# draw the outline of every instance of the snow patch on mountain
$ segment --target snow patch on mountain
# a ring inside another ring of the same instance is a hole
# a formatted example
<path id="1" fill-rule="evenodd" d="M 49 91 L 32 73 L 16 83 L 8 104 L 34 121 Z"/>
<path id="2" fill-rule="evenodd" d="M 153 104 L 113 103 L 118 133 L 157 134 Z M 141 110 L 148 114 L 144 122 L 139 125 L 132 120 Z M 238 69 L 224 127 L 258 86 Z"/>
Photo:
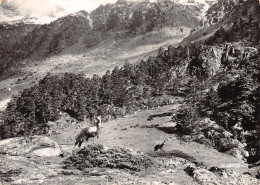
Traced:
<path id="1" fill-rule="evenodd" d="M 18 0 L 3 0 L 0 4 L 0 22 L 11 22 L 9 21 L 23 22 L 27 24 L 44 24 L 49 23 L 57 19 L 70 13 L 77 12 L 81 10 L 85 10 L 89 12 L 89 13 L 100 5 L 110 3 L 115 3 L 116 0 L 109 1 L 105 1 L 99 0 L 98 1 L 90 0 L 85 1 L 81 0 L 74 0 L 76 1 L 68 0 L 69 1 L 59 0 L 56 1 L 52 0 L 39 0 L 41 1 L 27 0 L 26 2 L 22 2 Z M 173 0 L 174 3 L 179 4 L 190 6 L 197 6 L 201 10 L 202 14 L 201 16 L 198 16 L 198 18 L 202 18 L 205 14 L 210 5 L 218 0 Z M 150 0 L 150 2 L 166 3 L 165 1 L 161 1 Z M 92 22 L 89 16 L 88 17 L 90 23 Z M 119 2 L 117 5 L 120 6 Z"/>
<path id="2" fill-rule="evenodd" d="M 185 5 L 188 6 L 195 6 L 199 8 L 201 12 L 201 13 L 198 17 L 198 19 L 203 19 L 205 17 L 208 10 L 213 4 L 217 3 L 218 0 L 173 0 L 174 3 L 179 4 Z"/>

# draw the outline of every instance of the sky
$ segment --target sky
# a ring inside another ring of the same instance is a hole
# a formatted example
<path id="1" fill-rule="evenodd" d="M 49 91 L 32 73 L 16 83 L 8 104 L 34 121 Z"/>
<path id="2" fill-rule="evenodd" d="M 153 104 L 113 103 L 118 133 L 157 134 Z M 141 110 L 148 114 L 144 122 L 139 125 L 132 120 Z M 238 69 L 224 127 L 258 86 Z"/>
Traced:
<path id="1" fill-rule="evenodd" d="M 9 5 L 10 5 L 16 8 L 17 12 L 19 12 L 19 15 L 8 14 L 1 12 L 1 8 L 0 11 L 0 22 L 6 21 L 17 20 L 26 17 L 35 17 L 40 19 L 43 20 L 43 23 L 47 23 L 57 18 L 65 15 L 71 13 L 83 10 L 90 12 L 95 9 L 102 4 L 113 3 L 117 1 L 118 0 L 7 0 Z M 2 1 L 4 0 L 0 0 L 0 2 Z"/>
<path id="2" fill-rule="evenodd" d="M 14 5 L 18 11 L 20 15 L 20 17 L 50 17 L 55 18 L 71 13 L 82 10 L 86 10 L 90 13 L 91 11 L 95 9 L 102 4 L 113 3 L 114 3 L 118 0 L 7 0 L 10 4 Z M 3 20 L 4 19 L 0 11 L 0 23 L 1 21 L 1 15 Z M 204 0 L 195 0 L 198 1 L 206 1 Z M 181 1 L 188 1 L 186 0 L 178 0 Z M 152 1 L 157 1 L 155 0 L 149 0 Z M 2 1 L 4 0 L 0 0 L 0 2 Z"/>
<path id="3" fill-rule="evenodd" d="M 89 12 L 93 10 L 99 6 L 101 4 L 112 3 L 117 1 L 115 0 L 108 0 L 110 1 L 102 0 L 8 0 L 10 4 L 14 4 L 22 15 L 34 16 L 45 16 L 55 14 L 56 12 L 60 14 L 63 9 L 66 13 L 70 13 L 81 10 L 85 10 Z"/>

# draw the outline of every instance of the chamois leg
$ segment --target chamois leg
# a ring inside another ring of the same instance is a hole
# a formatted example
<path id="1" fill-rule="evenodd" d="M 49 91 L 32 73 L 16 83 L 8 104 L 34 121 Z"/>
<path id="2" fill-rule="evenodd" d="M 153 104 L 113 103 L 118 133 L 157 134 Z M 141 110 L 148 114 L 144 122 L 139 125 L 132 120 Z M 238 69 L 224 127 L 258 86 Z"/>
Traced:
<path id="1" fill-rule="evenodd" d="M 73 150 L 75 150 L 75 148 L 79 143 L 80 142 L 77 138 L 76 141 L 74 145 Z"/>
<path id="2" fill-rule="evenodd" d="M 78 147 L 80 148 L 83 142 L 83 140 L 79 141 Z"/>

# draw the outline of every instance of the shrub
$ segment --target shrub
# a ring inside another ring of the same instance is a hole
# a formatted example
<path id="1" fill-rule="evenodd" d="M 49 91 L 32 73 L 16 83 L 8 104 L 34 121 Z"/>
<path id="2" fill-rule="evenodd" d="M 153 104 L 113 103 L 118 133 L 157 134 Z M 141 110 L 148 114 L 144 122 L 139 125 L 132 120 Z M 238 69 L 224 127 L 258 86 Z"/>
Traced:
<path id="1" fill-rule="evenodd" d="M 114 168 L 127 170 L 134 171 L 140 171 L 145 170 L 153 166 L 156 166 L 156 163 L 151 158 L 141 155 L 132 155 L 131 152 L 125 149 L 121 148 L 116 148 L 105 150 L 103 146 L 101 145 L 88 145 L 88 146 L 80 150 L 72 156 L 65 160 L 64 163 L 64 168 L 67 169 L 73 169 L 75 168 L 80 170 L 84 170 L 87 168 L 99 167 L 102 168 Z"/>

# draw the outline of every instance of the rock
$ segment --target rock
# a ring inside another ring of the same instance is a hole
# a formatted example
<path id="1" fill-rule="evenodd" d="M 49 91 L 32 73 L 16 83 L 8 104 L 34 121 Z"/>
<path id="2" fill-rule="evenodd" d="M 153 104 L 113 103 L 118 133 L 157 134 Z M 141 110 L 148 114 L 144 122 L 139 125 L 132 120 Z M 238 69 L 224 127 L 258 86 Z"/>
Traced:
<path id="1" fill-rule="evenodd" d="M 243 158 L 243 155 L 242 155 L 240 150 L 237 148 L 233 148 L 228 151 L 226 153 L 240 160 L 244 159 Z"/>
<path id="2" fill-rule="evenodd" d="M 61 150 L 58 148 L 42 148 L 44 149 L 40 149 L 33 151 L 33 155 L 34 154 L 38 156 L 59 156 L 61 154 Z"/>
<path id="3" fill-rule="evenodd" d="M 233 134 L 225 130 L 225 131 L 221 133 L 223 134 L 225 138 L 231 138 L 229 137 L 233 136 Z"/>
<path id="4" fill-rule="evenodd" d="M 0 143 L 1 148 L 0 149 L 0 153 L 5 154 L 17 156 L 29 156 L 33 155 L 42 156 L 59 156 L 62 152 L 60 146 L 54 141 L 47 137 L 43 136 L 34 136 L 29 138 L 29 141 L 26 141 L 24 137 L 8 138 L 10 139 L 1 140 Z"/>
<path id="5" fill-rule="evenodd" d="M 209 117 L 213 115 L 214 114 L 213 111 L 206 111 L 206 115 Z"/>
<path id="6" fill-rule="evenodd" d="M 205 137 L 203 133 L 202 133 L 195 135 L 191 138 L 193 138 L 193 140 L 199 141 L 203 139 L 205 139 Z"/>
<path id="7" fill-rule="evenodd" d="M 155 185 L 164 185 L 165 183 L 154 181 L 148 184 Z"/>
<path id="8" fill-rule="evenodd" d="M 195 168 L 187 167 L 185 170 L 187 173 L 193 177 L 195 181 L 196 181 L 201 185 L 206 185 L 211 184 L 220 185 L 224 184 L 237 185 L 235 184 L 246 185 L 250 184 L 253 185 L 260 184 L 260 181 L 255 178 L 254 177 L 238 173 L 238 172 L 232 170 L 228 170 L 223 168 L 211 168 L 211 171 L 208 170 L 203 168 Z"/>
<path id="9" fill-rule="evenodd" d="M 207 125 L 207 127 L 211 127 L 218 128 L 220 127 L 215 123 L 217 122 L 213 121 L 209 118 L 205 118 L 199 122 L 201 123 L 199 124 L 203 125 Z"/>
<path id="10" fill-rule="evenodd" d="M 137 149 L 133 148 L 129 148 L 128 150 L 130 151 L 132 155 L 143 155 L 144 153 Z"/>
<path id="11" fill-rule="evenodd" d="M 242 150 L 241 153 L 244 157 L 249 157 L 249 152 L 245 150 Z"/>
<path id="12" fill-rule="evenodd" d="M 237 140 L 233 140 L 233 143 L 237 144 L 235 145 L 237 146 L 231 149 L 227 152 L 226 153 L 232 156 L 233 156 L 238 159 L 243 159 L 244 157 L 248 157 L 249 155 L 248 151 L 247 151 L 243 148 L 246 146 Z"/>
<path id="13" fill-rule="evenodd" d="M 191 141 L 192 137 L 189 135 L 186 135 L 182 136 L 182 139 L 186 142 L 187 142 Z"/>
<path id="14" fill-rule="evenodd" d="M 218 179 L 216 175 L 205 169 L 198 169 L 193 171 L 194 175 L 193 174 L 194 179 L 202 185 L 203 184 L 209 184 L 211 183 L 217 185 L 221 185 L 221 183 Z"/>

